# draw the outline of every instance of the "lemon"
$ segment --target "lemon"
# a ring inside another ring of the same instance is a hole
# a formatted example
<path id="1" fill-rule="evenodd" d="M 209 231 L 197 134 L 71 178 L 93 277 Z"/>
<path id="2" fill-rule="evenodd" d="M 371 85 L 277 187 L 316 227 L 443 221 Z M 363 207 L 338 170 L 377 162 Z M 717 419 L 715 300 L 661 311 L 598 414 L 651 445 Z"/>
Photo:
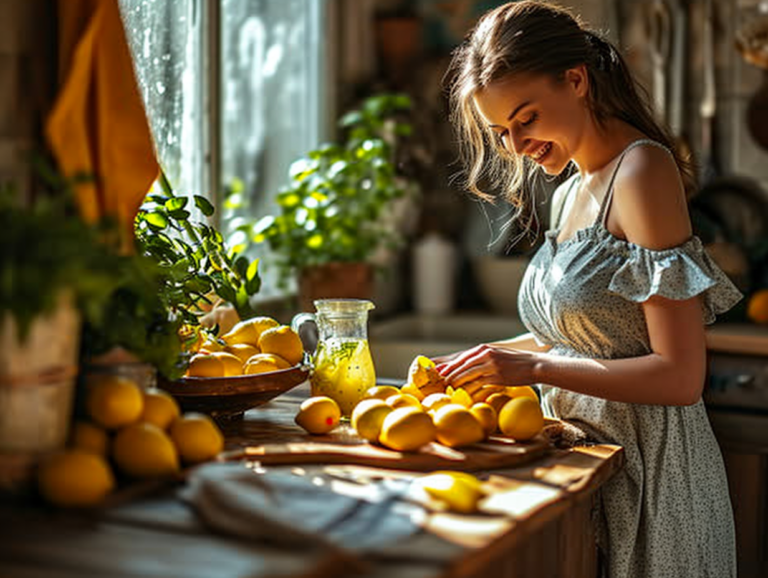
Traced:
<path id="1" fill-rule="evenodd" d="M 452 392 L 450 396 L 451 400 L 451 403 L 461 405 L 468 408 L 473 404 L 473 400 L 469 393 L 463 388 L 458 388 Z"/>
<path id="2" fill-rule="evenodd" d="M 304 355 L 303 345 L 299 335 L 288 326 L 284 325 L 275 327 L 264 330 L 261 334 L 258 341 L 258 346 L 262 352 L 275 354 L 283 358 L 292 366 L 299 364 L 302 360 Z"/>
<path id="3" fill-rule="evenodd" d="M 378 386 L 374 386 L 370 388 L 365 392 L 364 399 L 374 398 L 384 400 L 393 395 L 399 394 L 401 390 L 395 386 L 383 385 Z"/>
<path id="4" fill-rule="evenodd" d="M 118 431 L 113 443 L 113 458 L 118 468 L 127 475 L 138 478 L 157 478 L 170 476 L 179 470 L 179 459 L 175 445 L 167 434 L 153 423 L 140 422 L 128 426 Z"/>
<path id="5" fill-rule="evenodd" d="M 404 394 L 408 394 L 414 396 L 421 402 L 425 397 L 424 393 L 413 384 L 411 383 L 406 383 L 400 388 L 400 392 Z"/>
<path id="6" fill-rule="evenodd" d="M 446 388 L 445 379 L 439 373 L 436 368 L 434 361 L 422 355 L 418 355 L 412 362 L 409 368 L 408 377 L 408 382 L 420 390 L 424 396 L 434 393 L 444 392 Z"/>
<path id="7" fill-rule="evenodd" d="M 425 411 L 429 412 L 433 412 L 443 406 L 451 403 L 451 397 L 444 393 L 434 393 L 425 397 L 421 404 Z"/>
<path id="8" fill-rule="evenodd" d="M 185 414 L 173 422 L 170 429 L 170 436 L 183 462 L 192 464 L 207 461 L 217 456 L 224 449 L 224 438 L 222 433 L 211 417 L 204 414 L 191 412 Z"/>
<path id="9" fill-rule="evenodd" d="M 115 486 L 115 480 L 111 468 L 104 457 L 79 449 L 68 449 L 48 456 L 41 461 L 37 474 L 37 485 L 42 496 L 51 503 L 66 507 L 80 507 L 97 505 Z"/>
<path id="10" fill-rule="evenodd" d="M 465 406 L 451 403 L 442 407 L 435 412 L 433 418 L 436 430 L 436 438 L 441 444 L 451 447 L 459 447 L 476 443 L 483 440 L 486 436 L 483 427 L 476 417 Z"/>
<path id="11" fill-rule="evenodd" d="M 241 344 L 248 344 L 256 347 L 260 337 L 263 332 L 268 329 L 279 326 L 279 324 L 275 319 L 265 316 L 260 316 L 241 321 L 235 324 L 229 332 L 221 337 L 228 345 Z"/>
<path id="12" fill-rule="evenodd" d="M 500 414 L 502 409 L 506 403 L 513 398 L 505 391 L 501 392 L 492 394 L 486 399 L 486 403 L 488 404 L 496 411 L 497 415 Z"/>
<path id="13" fill-rule="evenodd" d="M 223 362 L 213 354 L 203 353 L 199 353 L 191 357 L 186 373 L 187 377 L 223 377 L 225 372 Z"/>
<path id="14" fill-rule="evenodd" d="M 311 434 L 324 434 L 329 432 L 337 426 L 341 417 L 341 411 L 337 403 L 331 398 L 324 396 L 313 396 L 303 401 L 300 406 L 297 414 L 295 417 L 295 423 Z"/>
<path id="15" fill-rule="evenodd" d="M 90 382 L 86 395 L 86 409 L 91 419 L 99 425 L 107 429 L 116 429 L 137 421 L 140 417 L 143 410 L 143 396 L 142 391 L 135 381 L 128 378 L 117 376 L 108 376 Z"/>
<path id="16" fill-rule="evenodd" d="M 496 412 L 492 406 L 484 402 L 479 402 L 472 405 L 469 410 L 480 423 L 487 436 L 493 433 L 497 429 L 498 423 L 498 417 Z"/>
<path id="17" fill-rule="evenodd" d="M 144 393 L 144 408 L 141 417 L 141 421 L 151 423 L 163 430 L 167 429 L 175 419 L 179 417 L 180 413 L 180 408 L 174 397 L 166 391 L 156 388 L 148 388 Z"/>
<path id="18" fill-rule="evenodd" d="M 383 420 L 394 410 L 391 406 L 383 400 L 375 398 L 363 400 L 356 405 L 352 413 L 351 420 L 351 426 L 355 429 L 359 436 L 368 441 L 374 442 L 378 440 L 381 431 Z"/>
<path id="19" fill-rule="evenodd" d="M 212 353 L 213 356 L 217 358 L 223 363 L 224 369 L 224 377 L 243 375 L 244 365 L 240 358 L 235 354 L 223 351 Z"/>
<path id="20" fill-rule="evenodd" d="M 755 323 L 764 324 L 768 324 L 768 288 L 758 290 L 751 295 L 747 303 L 747 309 L 746 313 L 748 318 Z"/>
<path id="21" fill-rule="evenodd" d="M 504 392 L 506 386 L 496 385 L 492 385 L 488 384 L 482 386 L 472 394 L 473 402 L 485 402 L 491 394 L 497 393 Z"/>
<path id="22" fill-rule="evenodd" d="M 223 343 L 216 339 L 205 339 L 199 349 L 199 352 L 204 353 L 213 353 L 223 351 L 225 347 Z"/>
<path id="23" fill-rule="evenodd" d="M 255 346 L 247 344 L 235 344 L 233 345 L 227 345 L 223 350 L 238 357 L 243 365 L 247 362 L 249 358 L 261 351 Z"/>
<path id="24" fill-rule="evenodd" d="M 538 402 L 526 396 L 522 396 L 511 400 L 506 403 L 499 414 L 498 419 L 499 428 L 502 433 L 516 440 L 527 440 L 532 438 L 540 432 L 544 425 L 544 420 L 542 411 Z"/>
<path id="25" fill-rule="evenodd" d="M 422 410 L 421 402 L 415 397 L 413 395 L 400 393 L 402 394 L 391 395 L 384 401 L 394 409 L 402 407 L 415 407 Z"/>
<path id="26" fill-rule="evenodd" d="M 77 421 L 73 425 L 70 435 L 70 443 L 71 447 L 102 456 L 106 456 L 108 452 L 109 438 L 107 432 L 101 427 L 93 423 L 84 421 Z"/>
<path id="27" fill-rule="evenodd" d="M 383 421 L 379 441 L 386 447 L 399 451 L 414 451 L 435 440 L 435 427 L 431 417 L 426 413 L 415 407 L 402 407 L 392 411 Z"/>
<path id="28" fill-rule="evenodd" d="M 467 514 L 477 511 L 478 502 L 485 495 L 480 480 L 470 474 L 459 472 L 437 471 L 417 479 L 416 484 L 427 492 L 431 496 L 442 502 L 450 509 L 457 512 Z"/>
<path id="29" fill-rule="evenodd" d="M 529 397 L 538 402 L 539 400 L 538 396 L 535 390 L 530 386 L 506 386 L 503 391 L 513 399 L 522 396 Z"/>
<path id="30" fill-rule="evenodd" d="M 248 359 L 243 368 L 243 374 L 255 374 L 271 372 L 280 370 L 290 368 L 290 364 L 285 360 L 279 356 L 269 353 L 257 353 Z"/>

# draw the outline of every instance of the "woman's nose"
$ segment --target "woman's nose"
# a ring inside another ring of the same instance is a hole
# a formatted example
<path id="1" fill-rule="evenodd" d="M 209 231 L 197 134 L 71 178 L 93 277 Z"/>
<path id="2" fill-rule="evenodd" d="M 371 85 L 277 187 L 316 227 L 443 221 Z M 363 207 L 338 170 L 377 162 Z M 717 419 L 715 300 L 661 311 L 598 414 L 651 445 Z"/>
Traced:
<path id="1" fill-rule="evenodd" d="M 516 155 L 520 155 L 524 148 L 526 140 L 520 133 L 521 132 L 513 128 L 509 133 L 509 135 L 505 143 L 508 151 Z"/>

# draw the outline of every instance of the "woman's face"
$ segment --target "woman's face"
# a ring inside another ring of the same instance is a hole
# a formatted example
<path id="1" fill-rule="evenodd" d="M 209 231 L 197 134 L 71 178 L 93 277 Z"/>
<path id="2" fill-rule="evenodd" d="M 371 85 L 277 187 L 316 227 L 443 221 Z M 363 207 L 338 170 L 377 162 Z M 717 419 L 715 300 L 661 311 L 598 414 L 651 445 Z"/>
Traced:
<path id="1" fill-rule="evenodd" d="M 558 81 L 547 75 L 519 74 L 498 81 L 477 92 L 474 98 L 476 107 L 491 130 L 498 135 L 503 145 L 509 152 L 532 159 L 547 173 L 553 175 L 559 174 L 578 153 L 586 123 L 590 117 L 585 100 L 587 80 L 583 67 L 567 70 L 563 81 Z"/>

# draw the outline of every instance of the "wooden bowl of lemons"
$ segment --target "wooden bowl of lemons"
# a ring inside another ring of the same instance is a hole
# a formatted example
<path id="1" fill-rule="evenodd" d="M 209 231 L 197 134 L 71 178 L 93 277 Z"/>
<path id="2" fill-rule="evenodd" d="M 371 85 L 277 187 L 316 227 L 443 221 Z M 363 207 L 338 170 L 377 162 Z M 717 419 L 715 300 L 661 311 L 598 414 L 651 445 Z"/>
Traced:
<path id="1" fill-rule="evenodd" d="M 256 317 L 238 323 L 226 334 L 215 340 L 201 341 L 194 350 L 185 376 L 175 381 L 159 379 L 158 385 L 173 395 L 184 411 L 196 411 L 206 413 L 217 419 L 229 419 L 241 416 L 245 411 L 260 406 L 308 379 L 310 368 L 299 336 L 290 328 L 269 317 Z"/>

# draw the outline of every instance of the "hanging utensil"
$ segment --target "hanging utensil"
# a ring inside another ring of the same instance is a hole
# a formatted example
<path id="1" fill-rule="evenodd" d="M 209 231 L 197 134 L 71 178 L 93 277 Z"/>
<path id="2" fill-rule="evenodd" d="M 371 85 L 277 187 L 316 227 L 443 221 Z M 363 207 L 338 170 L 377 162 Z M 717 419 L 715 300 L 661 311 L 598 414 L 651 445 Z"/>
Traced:
<path id="1" fill-rule="evenodd" d="M 670 58 L 671 40 L 671 19 L 669 7 L 664 0 L 655 0 L 651 7 L 649 21 L 650 50 L 653 75 L 653 84 L 652 91 L 655 111 L 662 122 L 667 122 L 667 66 Z"/>
<path id="2" fill-rule="evenodd" d="M 676 142 L 676 146 L 682 158 L 688 158 L 691 152 L 687 137 L 685 110 L 687 79 L 688 35 L 688 13 L 689 5 L 688 0 L 673 0 L 671 11 L 672 30 L 671 35 L 672 46 L 671 53 L 670 94 L 669 117 L 669 127 Z"/>

